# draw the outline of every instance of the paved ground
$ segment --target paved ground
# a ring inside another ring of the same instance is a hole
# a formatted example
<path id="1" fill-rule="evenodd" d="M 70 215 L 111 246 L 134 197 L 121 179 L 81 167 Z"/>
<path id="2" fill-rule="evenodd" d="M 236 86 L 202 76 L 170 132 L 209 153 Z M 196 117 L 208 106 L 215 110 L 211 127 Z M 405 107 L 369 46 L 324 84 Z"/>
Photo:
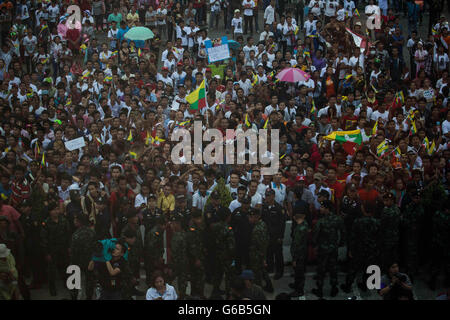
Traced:
<path id="1" fill-rule="evenodd" d="M 325 300 L 346 300 L 352 297 L 358 300 L 381 300 L 376 291 L 377 290 L 369 290 L 365 292 L 360 291 L 356 284 L 353 285 L 353 292 L 346 294 L 341 289 L 336 297 L 330 297 L 329 294 L 331 289 L 328 276 L 325 280 L 325 284 L 323 290 Z M 61 280 L 57 284 L 58 295 L 55 297 L 50 296 L 47 285 L 41 289 L 31 291 L 31 298 L 34 300 L 53 300 L 70 299 L 70 295 L 67 289 L 64 288 Z M 414 295 L 417 300 L 434 300 L 439 292 L 443 291 L 442 286 L 433 292 L 427 286 L 424 281 L 424 277 L 421 277 L 414 282 Z M 292 269 L 290 266 L 285 268 L 285 276 L 278 280 L 272 282 L 276 291 L 272 294 L 266 293 L 267 298 L 271 300 L 280 293 L 288 293 L 292 291 L 288 286 L 294 280 L 291 276 Z M 305 292 L 305 296 L 294 299 L 292 300 L 319 300 L 311 291 L 315 286 L 315 281 L 312 277 L 316 274 L 314 266 L 309 266 L 306 273 Z M 142 270 L 139 289 L 145 292 L 147 289 L 145 285 L 145 274 Z M 212 286 L 207 284 L 205 288 L 205 294 L 208 298 L 212 290 Z M 345 273 L 339 272 L 339 285 L 345 282 Z M 142 300 L 146 297 L 137 297 L 137 300 Z M 189 294 L 190 290 L 188 285 L 187 293 Z M 438 282 L 442 285 L 442 279 Z M 80 298 L 84 299 L 84 295 Z"/>

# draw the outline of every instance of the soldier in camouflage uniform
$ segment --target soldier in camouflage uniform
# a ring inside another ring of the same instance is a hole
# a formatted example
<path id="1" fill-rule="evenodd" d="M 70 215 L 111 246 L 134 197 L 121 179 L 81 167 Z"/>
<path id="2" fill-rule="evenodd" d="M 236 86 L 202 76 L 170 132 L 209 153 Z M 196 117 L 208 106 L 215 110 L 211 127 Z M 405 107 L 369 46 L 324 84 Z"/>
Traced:
<path id="1" fill-rule="evenodd" d="M 389 192 L 383 196 L 384 208 L 380 217 L 380 237 L 381 242 L 380 246 L 381 260 L 382 265 L 384 269 L 388 268 L 393 262 L 398 261 L 399 232 L 400 224 L 400 212 L 398 207 L 394 203 L 394 195 Z"/>
<path id="2" fill-rule="evenodd" d="M 380 223 L 374 216 L 375 206 L 366 205 L 363 211 L 363 216 L 355 219 L 352 224 L 352 228 L 348 236 L 349 244 L 349 252 L 350 262 L 345 284 L 341 285 L 341 288 L 344 292 L 349 293 L 354 280 L 358 272 L 363 271 L 363 276 L 362 283 L 357 284 L 363 291 L 367 290 L 366 281 L 367 277 L 366 270 L 369 265 L 377 264 L 378 258 L 378 248 L 377 244 L 379 237 L 380 227 Z"/>
<path id="3" fill-rule="evenodd" d="M 306 215 L 306 212 L 296 212 L 294 217 L 296 224 L 293 234 L 293 237 L 290 250 L 292 258 L 295 275 L 295 282 L 289 286 L 295 290 L 289 295 L 292 297 L 304 296 L 305 273 L 307 257 L 307 244 L 308 234 L 310 229 L 308 224 L 305 219 Z"/>
<path id="4" fill-rule="evenodd" d="M 445 279 L 444 286 L 448 288 L 450 285 L 450 210 L 449 212 L 450 204 L 450 200 L 447 199 L 442 209 L 434 212 L 432 219 L 433 226 L 432 233 L 432 252 L 431 275 L 429 285 L 432 290 L 435 290 L 436 280 L 442 267 L 444 267 Z"/>
<path id="5" fill-rule="evenodd" d="M 204 235 L 205 229 L 203 223 L 202 214 L 201 210 L 194 208 L 192 214 L 192 221 L 187 232 L 188 250 L 190 272 L 191 296 L 204 297 L 204 287 L 205 283 L 204 278 L 204 262 L 205 256 Z"/>
<path id="6" fill-rule="evenodd" d="M 421 232 L 421 226 L 423 222 L 424 214 L 424 210 L 421 199 L 421 196 L 418 190 L 412 190 L 411 195 L 412 201 L 406 205 L 405 209 L 401 217 L 402 245 L 402 252 L 404 255 L 406 270 L 410 277 L 413 277 L 417 274 L 419 261 L 418 262 L 419 239 Z"/>
<path id="7" fill-rule="evenodd" d="M 269 236 L 267 228 L 265 222 L 261 220 L 261 214 L 260 210 L 254 209 L 250 209 L 249 216 L 248 215 L 249 221 L 253 228 L 252 229 L 250 238 L 249 265 L 255 276 L 255 280 L 254 283 L 262 287 L 262 278 L 267 279 L 267 277 L 263 274 L 267 272 L 265 267 L 266 263 L 267 250 L 269 243 Z M 266 287 L 270 288 L 272 286 L 271 282 L 266 284 Z"/>
<path id="8" fill-rule="evenodd" d="M 317 287 L 311 291 L 317 296 L 322 297 L 324 292 L 322 291 L 324 279 L 326 272 L 330 272 L 330 283 L 332 287 L 330 295 L 333 297 L 337 295 L 338 291 L 337 283 L 338 284 L 337 272 L 338 267 L 337 263 L 338 252 L 338 248 L 345 238 L 345 226 L 342 218 L 333 212 L 333 205 L 331 201 L 326 200 L 321 203 L 320 212 L 322 216 L 317 222 L 314 228 L 313 235 L 313 242 L 317 247 L 317 258 L 318 262 L 317 271 Z"/>
<path id="9" fill-rule="evenodd" d="M 229 224 L 231 213 L 229 209 L 222 207 L 217 213 L 220 221 L 216 223 L 211 223 L 211 232 L 214 236 L 215 243 L 217 268 L 214 270 L 213 283 L 213 291 L 212 296 L 214 296 L 230 292 L 230 285 L 231 281 L 235 275 L 235 270 L 232 265 L 235 257 L 235 240 L 232 228 Z M 220 291 L 220 285 L 225 274 L 225 292 Z"/>
<path id="10" fill-rule="evenodd" d="M 183 220 L 183 217 L 175 213 L 170 216 L 170 226 L 173 232 L 174 232 L 171 240 L 172 260 L 170 264 L 173 274 L 177 279 L 177 287 L 180 300 L 184 299 L 186 291 L 188 278 L 189 262 L 187 240 L 187 233 L 182 229 L 181 224 Z"/>
<path id="11" fill-rule="evenodd" d="M 127 219 L 127 223 L 121 231 L 121 237 L 127 241 L 128 245 L 128 261 L 131 269 L 135 278 L 139 279 L 140 259 L 142 255 L 143 251 L 142 234 L 138 223 L 139 219 L 136 214 L 135 210 L 131 210 L 126 215 Z"/>
<path id="12" fill-rule="evenodd" d="M 146 282 L 149 287 L 151 283 L 152 274 L 158 269 L 162 271 L 164 264 L 164 233 L 166 226 L 165 218 L 161 210 L 161 214 L 154 216 L 153 220 L 155 224 L 153 228 L 148 232 L 146 233 L 144 247 L 144 262 L 146 274 Z"/>
<path id="13" fill-rule="evenodd" d="M 219 222 L 218 213 L 225 208 L 220 204 L 220 196 L 218 191 L 214 190 L 210 195 L 209 199 L 210 203 L 207 204 L 204 210 L 205 231 L 205 247 L 206 251 L 205 266 L 205 274 L 207 283 L 210 279 L 214 286 L 214 280 L 216 271 L 222 268 L 219 264 L 218 257 L 220 254 L 219 250 L 216 244 L 217 242 L 217 236 L 212 230 L 214 229 L 213 225 Z"/>
<path id="14" fill-rule="evenodd" d="M 68 250 L 69 252 L 70 234 L 70 227 L 68 222 L 64 216 L 60 215 L 60 208 L 58 204 L 52 201 L 48 206 L 49 217 L 42 223 L 41 236 L 41 246 L 46 258 L 48 269 L 49 291 L 52 296 L 56 296 L 57 294 L 55 283 L 57 270 L 58 270 L 65 283 L 67 278 L 66 269 L 69 261 Z"/>
<path id="15" fill-rule="evenodd" d="M 79 214 L 75 216 L 74 225 L 77 228 L 72 236 L 71 247 L 71 264 L 79 266 L 84 275 L 86 280 L 85 285 L 86 300 L 91 300 L 93 295 L 94 287 L 93 276 L 92 272 L 88 272 L 88 266 L 96 247 L 96 235 L 94 230 L 89 227 L 89 221 L 87 216 L 83 214 Z M 79 290 L 75 289 L 72 292 L 72 299 L 76 301 Z"/>

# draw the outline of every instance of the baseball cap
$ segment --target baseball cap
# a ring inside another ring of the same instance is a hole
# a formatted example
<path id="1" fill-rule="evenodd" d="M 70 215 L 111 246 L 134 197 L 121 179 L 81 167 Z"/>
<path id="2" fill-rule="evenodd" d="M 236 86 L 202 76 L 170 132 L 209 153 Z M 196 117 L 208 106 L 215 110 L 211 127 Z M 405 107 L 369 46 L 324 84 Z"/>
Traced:
<path id="1" fill-rule="evenodd" d="M 361 21 L 360 23 L 359 21 L 355 23 L 355 25 L 362 26 Z"/>
<path id="2" fill-rule="evenodd" d="M 353 183 L 351 184 L 349 184 L 349 190 L 356 191 L 357 189 L 356 185 Z"/>
<path id="3" fill-rule="evenodd" d="M 297 182 L 302 181 L 306 181 L 306 180 L 305 176 L 301 175 L 300 176 L 296 176 L 296 181 L 299 181 Z"/>
<path id="4" fill-rule="evenodd" d="M 155 194 L 150 194 L 149 193 L 148 198 L 152 198 L 156 199 L 157 198 Z"/>
<path id="5" fill-rule="evenodd" d="M 234 9 L 236 10 L 233 12 L 237 13 L 241 11 L 239 9 Z"/>
<path id="6" fill-rule="evenodd" d="M 206 72 L 211 72 L 211 68 L 206 68 Z"/>
<path id="7" fill-rule="evenodd" d="M 162 66 L 161 71 L 165 70 L 169 70 L 168 67 L 163 67 Z"/>
<path id="8" fill-rule="evenodd" d="M 185 195 L 181 194 L 179 195 L 177 195 L 176 198 L 177 201 L 181 201 L 185 200 Z"/>
<path id="9" fill-rule="evenodd" d="M 183 61 L 182 63 L 181 61 L 177 63 L 177 66 L 183 66 Z"/>
<path id="10" fill-rule="evenodd" d="M 390 192 L 388 192 L 384 194 L 383 199 L 394 199 L 394 195 Z"/>

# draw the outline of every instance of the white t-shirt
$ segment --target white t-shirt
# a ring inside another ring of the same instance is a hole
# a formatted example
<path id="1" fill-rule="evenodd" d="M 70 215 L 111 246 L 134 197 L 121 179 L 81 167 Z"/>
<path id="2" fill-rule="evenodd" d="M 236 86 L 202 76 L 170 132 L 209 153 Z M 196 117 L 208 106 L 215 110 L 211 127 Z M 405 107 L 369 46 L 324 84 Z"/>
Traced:
<path id="1" fill-rule="evenodd" d="M 378 110 L 377 110 L 373 112 L 371 116 L 371 120 L 376 121 L 380 118 L 381 118 L 383 123 L 386 124 L 388 120 L 389 113 L 386 109 L 384 113 L 382 113 Z"/>
<path id="2" fill-rule="evenodd" d="M 157 12 L 157 15 L 162 15 L 166 16 L 167 14 L 167 9 L 164 9 L 158 8 L 156 12 Z M 158 17 L 157 19 L 157 24 L 160 25 L 164 25 L 166 24 L 166 20 L 160 20 Z"/>
<path id="3" fill-rule="evenodd" d="M 268 6 L 267 6 L 265 10 L 264 15 L 265 24 L 269 24 L 272 25 L 275 20 L 275 9 L 270 5 Z"/>
<path id="4" fill-rule="evenodd" d="M 28 36 L 28 35 L 23 38 L 22 43 L 25 48 L 24 53 L 25 56 L 29 56 L 34 54 L 35 50 L 36 50 L 37 40 L 36 36 L 33 35 L 31 39 L 30 39 Z"/>
<path id="5" fill-rule="evenodd" d="M 313 34 L 313 31 L 316 30 L 316 24 L 317 20 L 313 20 L 312 23 L 310 20 L 306 20 L 304 24 L 304 28 L 306 33 L 306 36 Z"/>
<path id="6" fill-rule="evenodd" d="M 242 22 L 242 17 L 238 17 L 240 18 L 233 18 L 231 24 L 234 29 L 234 33 L 243 33 Z"/>
<path id="7" fill-rule="evenodd" d="M 256 192 L 251 198 L 251 207 L 254 208 L 255 208 L 257 204 L 262 205 L 262 197 L 260 193 Z"/>
<path id="8" fill-rule="evenodd" d="M 245 0 L 242 2 L 242 6 L 245 7 L 246 5 L 250 5 L 251 8 L 249 10 L 248 8 L 244 8 L 244 15 L 247 16 L 253 16 L 253 8 L 255 8 L 255 2 L 252 0 Z"/>

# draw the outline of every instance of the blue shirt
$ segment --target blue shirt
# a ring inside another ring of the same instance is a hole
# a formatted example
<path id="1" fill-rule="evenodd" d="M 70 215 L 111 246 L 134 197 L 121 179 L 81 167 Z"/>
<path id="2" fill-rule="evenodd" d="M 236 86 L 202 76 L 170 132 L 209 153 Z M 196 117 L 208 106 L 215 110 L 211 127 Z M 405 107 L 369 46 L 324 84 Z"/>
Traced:
<path id="1" fill-rule="evenodd" d="M 120 41 L 124 40 L 123 39 L 124 34 L 129 30 L 129 27 L 126 27 L 126 29 L 119 28 L 117 35 L 117 39 Z"/>

